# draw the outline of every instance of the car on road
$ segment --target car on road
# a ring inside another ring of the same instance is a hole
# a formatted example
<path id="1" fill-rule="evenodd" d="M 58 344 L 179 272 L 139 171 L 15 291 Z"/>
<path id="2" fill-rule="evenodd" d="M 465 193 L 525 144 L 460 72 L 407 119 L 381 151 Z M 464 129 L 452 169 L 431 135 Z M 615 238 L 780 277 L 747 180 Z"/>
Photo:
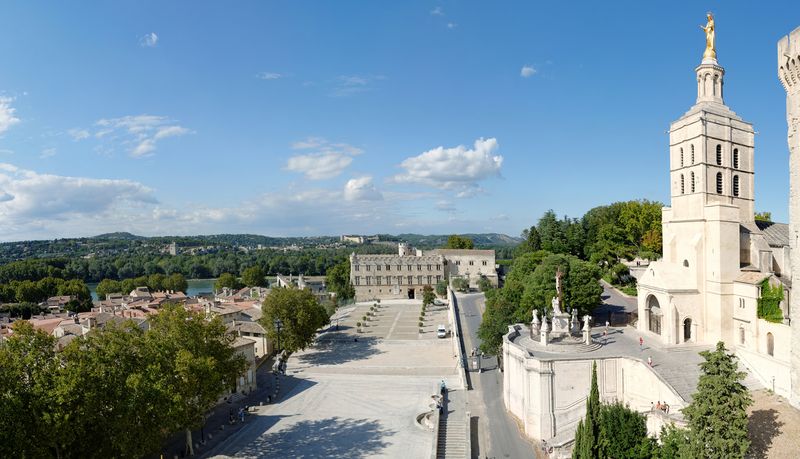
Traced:
<path id="1" fill-rule="evenodd" d="M 443 300 L 436 298 L 438 299 L 434 299 L 433 304 L 438 306 L 445 305 L 445 302 Z"/>
<path id="2" fill-rule="evenodd" d="M 446 338 L 447 334 L 447 331 L 444 325 L 439 325 L 437 328 L 437 337 L 440 338 Z"/>

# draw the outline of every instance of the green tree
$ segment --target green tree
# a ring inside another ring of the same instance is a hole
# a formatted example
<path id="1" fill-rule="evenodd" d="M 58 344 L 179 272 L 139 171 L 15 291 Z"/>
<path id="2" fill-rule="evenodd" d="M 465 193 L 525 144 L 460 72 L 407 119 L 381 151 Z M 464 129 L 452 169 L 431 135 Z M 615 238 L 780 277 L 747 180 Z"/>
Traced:
<path id="1" fill-rule="evenodd" d="M 271 341 L 276 343 L 280 340 L 280 347 L 289 353 L 303 349 L 312 344 L 317 330 L 329 322 L 329 318 L 324 307 L 320 305 L 316 298 L 310 291 L 291 288 L 275 289 L 265 298 L 262 307 L 263 317 L 258 321 L 265 329 Z M 274 324 L 279 319 L 282 323 L 282 329 L 279 336 Z"/>
<path id="2" fill-rule="evenodd" d="M 266 275 L 261 267 L 257 265 L 242 270 L 242 280 L 245 286 L 252 287 L 267 287 Z"/>
<path id="3" fill-rule="evenodd" d="M 58 295 L 75 297 L 80 302 L 91 302 L 91 294 L 89 289 L 85 283 L 81 280 L 73 279 L 60 284 L 58 290 Z"/>
<path id="4" fill-rule="evenodd" d="M 754 219 L 757 221 L 772 222 L 771 212 L 770 212 L 764 211 L 766 212 L 756 212 L 754 215 Z"/>
<path id="5" fill-rule="evenodd" d="M 104 279 L 100 282 L 99 282 L 96 288 L 96 292 L 98 296 L 101 300 L 105 300 L 109 294 L 116 293 L 120 293 L 123 291 L 121 283 L 119 281 L 111 279 Z"/>
<path id="6" fill-rule="evenodd" d="M 593 362 L 590 392 L 586 404 L 586 414 L 584 419 L 579 425 L 575 438 L 573 454 L 573 459 L 590 459 L 599 457 L 598 453 L 600 445 L 600 410 L 599 391 L 597 383 L 596 362 Z"/>
<path id="7" fill-rule="evenodd" d="M 435 289 L 436 293 L 440 296 L 445 296 L 447 293 L 447 285 L 448 285 L 446 280 L 441 280 L 436 284 Z"/>
<path id="8" fill-rule="evenodd" d="M 469 290 L 469 282 L 466 278 L 460 277 L 456 277 L 451 280 L 451 285 L 454 290 L 461 292 L 465 292 Z"/>
<path id="9" fill-rule="evenodd" d="M 569 253 L 569 247 L 567 239 L 566 229 L 564 223 L 558 220 L 557 216 L 553 210 L 548 210 L 540 219 L 537 225 L 537 229 L 541 240 L 541 248 L 552 253 Z"/>
<path id="10" fill-rule="evenodd" d="M 46 299 L 45 295 L 39 287 L 37 283 L 29 280 L 23 280 L 16 285 L 16 300 L 19 302 L 23 302 L 38 303 Z"/>
<path id="11" fill-rule="evenodd" d="M 434 291 L 432 287 L 428 285 L 423 287 L 422 305 L 425 306 L 433 304 L 436 297 Z"/>
<path id="12" fill-rule="evenodd" d="M 457 235 L 449 235 L 447 242 L 446 249 L 474 249 L 474 241 L 470 238 Z"/>
<path id="13" fill-rule="evenodd" d="M 345 260 L 328 269 L 326 276 L 326 284 L 328 291 L 335 293 L 337 301 L 344 301 L 355 297 L 355 290 L 350 281 L 350 264 L 349 260 Z"/>
<path id="14" fill-rule="evenodd" d="M 166 415 L 174 420 L 175 426 L 185 429 L 187 449 L 193 455 L 191 429 L 200 427 L 205 419 L 205 413 L 215 406 L 226 389 L 235 385 L 236 378 L 245 371 L 246 365 L 244 358 L 235 352 L 232 346 L 235 336 L 228 332 L 219 316 L 208 320 L 203 313 L 190 312 L 178 305 L 168 304 L 163 306 L 158 314 L 150 316 L 150 330 L 145 334 L 148 348 L 154 350 L 150 356 L 150 364 L 156 367 L 161 375 L 167 375 L 162 384 L 168 384 L 166 389 L 171 396 L 171 403 Z"/>
<path id="15" fill-rule="evenodd" d="M 697 385 L 697 392 L 692 396 L 692 401 L 683 411 L 691 431 L 690 438 L 692 450 L 700 456 L 708 458 L 744 458 L 749 447 L 747 409 L 753 402 L 746 387 L 740 382 L 745 376 L 744 372 L 739 371 L 735 355 L 727 352 L 723 342 L 719 342 L 714 351 L 703 351 L 699 353 L 705 360 L 700 366 L 702 372 Z"/>
<path id="16" fill-rule="evenodd" d="M 646 416 L 630 409 L 619 402 L 601 405 L 598 456 L 603 457 L 621 459 L 649 459 L 655 454 L 656 442 L 647 435 L 647 420 Z"/>
<path id="17" fill-rule="evenodd" d="M 660 445 L 655 450 L 654 456 L 660 459 L 694 459 L 698 456 L 691 451 L 690 444 L 690 430 L 676 427 L 673 423 L 662 427 L 659 437 Z"/>
<path id="18" fill-rule="evenodd" d="M 229 273 L 222 273 L 219 277 L 215 283 L 215 290 L 221 290 L 225 288 L 233 289 L 237 289 L 241 288 L 241 285 L 237 278 L 233 274 Z"/>
<path id="19" fill-rule="evenodd" d="M 164 290 L 168 290 L 176 292 L 186 292 L 188 288 L 188 283 L 183 275 L 179 273 L 173 273 L 163 280 L 163 285 Z"/>
<path id="20" fill-rule="evenodd" d="M 478 286 L 481 292 L 486 292 L 494 287 L 491 282 L 487 277 L 483 276 L 482 275 L 478 282 Z"/>

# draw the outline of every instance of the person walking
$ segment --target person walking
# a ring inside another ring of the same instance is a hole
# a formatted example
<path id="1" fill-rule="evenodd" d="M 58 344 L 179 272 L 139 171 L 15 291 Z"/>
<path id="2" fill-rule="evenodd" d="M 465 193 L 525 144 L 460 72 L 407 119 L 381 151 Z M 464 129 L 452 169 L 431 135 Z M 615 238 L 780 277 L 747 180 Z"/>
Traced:
<path id="1" fill-rule="evenodd" d="M 653 366 L 652 361 L 652 357 L 650 356 L 648 356 L 647 362 L 648 360 L 648 364 L 651 368 Z"/>
<path id="2" fill-rule="evenodd" d="M 607 335 L 609 331 L 609 329 L 610 321 L 609 323 L 608 319 L 605 323 L 605 331 Z"/>
<path id="3" fill-rule="evenodd" d="M 640 351 L 644 350 L 643 349 L 643 337 L 640 336 L 639 341 L 640 347 Z"/>

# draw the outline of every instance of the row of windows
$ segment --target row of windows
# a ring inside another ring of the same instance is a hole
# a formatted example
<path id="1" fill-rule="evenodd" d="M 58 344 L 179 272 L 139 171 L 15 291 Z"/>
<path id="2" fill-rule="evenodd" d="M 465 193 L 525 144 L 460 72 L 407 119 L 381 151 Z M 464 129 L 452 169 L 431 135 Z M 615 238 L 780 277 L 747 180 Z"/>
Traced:
<path id="1" fill-rule="evenodd" d="M 716 175 L 716 194 L 722 194 L 724 186 L 722 173 L 718 172 Z M 737 198 L 740 194 L 740 180 L 738 175 L 733 175 L 733 196 Z M 690 172 L 690 192 L 695 193 L 695 176 L 694 172 Z M 685 194 L 685 178 L 683 174 L 680 175 L 680 193 Z"/>
<path id="2" fill-rule="evenodd" d="M 404 285 L 404 280 L 407 285 L 414 285 L 414 276 L 384 276 L 370 276 L 365 276 L 363 285 L 361 276 L 355 276 L 354 280 L 355 286 L 366 285 Z M 441 274 L 435 276 L 429 275 L 425 276 L 419 275 L 416 278 L 417 282 L 415 283 L 420 285 L 425 284 L 432 285 L 434 282 L 439 283 L 442 278 Z"/>
<path id="3" fill-rule="evenodd" d="M 471 266 L 473 266 L 475 261 L 471 260 L 467 263 Z M 483 259 L 482 264 L 483 266 L 487 266 L 487 261 Z M 460 266 L 461 262 L 460 260 L 456 260 L 455 263 L 458 266 Z"/>
<path id="4" fill-rule="evenodd" d="M 384 265 L 375 265 L 375 271 L 381 271 L 384 266 L 386 271 L 390 271 L 392 266 L 388 264 Z M 428 271 L 432 270 L 432 267 L 435 266 L 435 270 L 441 270 L 441 265 L 439 264 L 434 265 L 429 264 L 425 266 Z M 373 265 L 364 265 L 366 271 L 370 272 Z M 356 264 L 354 267 L 354 271 L 360 271 L 361 265 Z M 402 271 L 403 265 L 396 265 L 396 271 Z M 417 271 L 422 271 L 422 264 L 416 264 Z M 406 266 L 408 271 L 412 271 L 412 267 L 415 265 L 408 264 Z"/>
<path id="5" fill-rule="evenodd" d="M 716 150 L 716 165 L 722 165 L 723 163 L 722 145 L 717 143 Z M 732 161 L 733 168 L 738 169 L 739 167 L 739 153 L 738 148 L 733 148 Z M 690 163 L 691 165 L 695 164 L 695 148 L 692 143 L 690 146 Z M 680 166 L 683 167 L 684 165 L 684 150 L 681 146 L 680 151 Z"/>

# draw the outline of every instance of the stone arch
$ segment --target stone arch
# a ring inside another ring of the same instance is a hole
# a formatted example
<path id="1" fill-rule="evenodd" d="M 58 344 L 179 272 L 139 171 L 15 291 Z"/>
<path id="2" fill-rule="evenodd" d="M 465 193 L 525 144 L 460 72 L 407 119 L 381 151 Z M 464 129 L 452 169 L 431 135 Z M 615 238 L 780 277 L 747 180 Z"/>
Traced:
<path id="1" fill-rule="evenodd" d="M 767 341 L 766 346 L 767 350 L 767 354 L 771 356 L 774 356 L 774 337 L 772 333 L 768 331 L 766 338 Z"/>
<path id="2" fill-rule="evenodd" d="M 689 267 L 689 263 L 687 259 L 684 259 L 683 262 L 683 266 L 685 267 Z"/>
<path id="3" fill-rule="evenodd" d="M 655 295 L 651 294 L 646 298 L 647 314 L 648 319 L 647 322 L 649 331 L 661 335 L 661 329 L 663 314 L 661 310 L 659 302 Z"/>

